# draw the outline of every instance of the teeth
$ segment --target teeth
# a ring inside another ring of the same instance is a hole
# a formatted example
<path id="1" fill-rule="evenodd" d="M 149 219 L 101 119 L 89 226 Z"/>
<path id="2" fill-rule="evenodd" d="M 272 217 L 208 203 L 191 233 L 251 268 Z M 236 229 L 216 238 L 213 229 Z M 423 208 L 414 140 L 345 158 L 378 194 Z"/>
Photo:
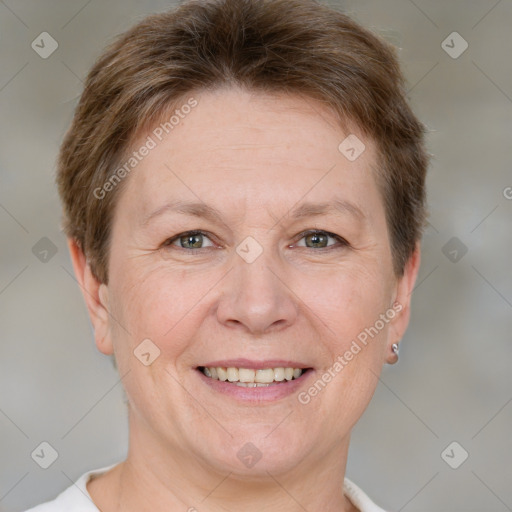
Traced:
<path id="1" fill-rule="evenodd" d="M 285 380 L 285 372 L 284 368 L 280 367 L 281 368 L 275 368 L 274 371 L 274 380 L 279 382 Z"/>
<path id="2" fill-rule="evenodd" d="M 226 381 L 227 379 L 227 373 L 226 369 L 221 367 L 217 367 L 216 369 L 219 381 Z M 204 369 L 203 372 L 204 374 Z"/>
<path id="3" fill-rule="evenodd" d="M 239 381 L 239 375 L 238 370 L 239 369 L 230 367 L 228 368 L 227 369 L 227 380 L 230 382 L 235 382 Z"/>
<path id="4" fill-rule="evenodd" d="M 280 367 L 276 368 L 260 369 L 255 370 L 253 369 L 229 367 L 202 367 L 203 374 L 213 379 L 223 381 L 228 381 L 242 387 L 260 387 L 267 386 L 275 382 L 279 382 L 288 381 L 299 378 L 303 374 L 303 369 L 299 368 L 286 368 Z"/>
<path id="5" fill-rule="evenodd" d="M 254 381 L 260 383 L 270 383 L 274 381 L 274 370 L 272 369 L 263 369 L 261 370 L 256 370 L 256 375 Z"/>
<path id="6" fill-rule="evenodd" d="M 238 371 L 239 378 L 239 382 L 244 383 L 254 383 L 255 381 L 255 377 L 256 371 L 252 369 L 248 369 L 240 368 Z M 205 370 L 207 369 L 206 367 Z"/>
<path id="7" fill-rule="evenodd" d="M 251 382 L 249 383 L 239 382 L 234 383 L 238 386 L 243 387 L 248 387 L 252 388 L 257 387 L 266 387 L 270 385 L 270 384 L 261 383 Z"/>

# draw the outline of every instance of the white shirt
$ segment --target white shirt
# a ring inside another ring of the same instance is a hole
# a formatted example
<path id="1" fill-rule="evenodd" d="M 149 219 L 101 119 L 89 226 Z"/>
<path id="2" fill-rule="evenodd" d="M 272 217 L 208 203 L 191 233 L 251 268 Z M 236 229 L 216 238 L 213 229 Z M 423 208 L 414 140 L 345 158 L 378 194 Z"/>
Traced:
<path id="1" fill-rule="evenodd" d="M 84 473 L 74 484 L 70 486 L 57 496 L 54 500 L 43 503 L 24 512 L 99 512 L 87 490 L 86 485 L 90 478 L 104 473 L 119 463 L 116 463 L 111 465 Z M 373 503 L 365 493 L 351 481 L 345 478 L 344 483 L 344 493 L 348 498 L 360 512 L 386 512 L 381 508 Z"/>

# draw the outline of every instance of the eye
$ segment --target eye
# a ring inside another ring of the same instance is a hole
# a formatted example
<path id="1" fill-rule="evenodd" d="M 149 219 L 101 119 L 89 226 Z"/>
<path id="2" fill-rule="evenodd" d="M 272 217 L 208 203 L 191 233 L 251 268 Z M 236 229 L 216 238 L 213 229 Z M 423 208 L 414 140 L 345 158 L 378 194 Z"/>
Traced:
<path id="1" fill-rule="evenodd" d="M 336 241 L 342 246 L 347 246 L 348 244 L 343 238 L 335 234 L 328 232 L 320 230 L 311 230 L 300 233 L 299 237 L 301 237 L 297 246 L 318 249 L 330 248 L 336 245 Z M 329 239 L 334 240 L 335 243 L 329 243 Z M 300 243 L 303 239 L 305 243 Z"/>
<path id="2" fill-rule="evenodd" d="M 189 232 L 182 233 L 168 240 L 164 244 L 164 246 L 168 246 L 172 245 L 184 249 L 201 249 L 207 247 L 212 247 L 214 246 L 211 242 L 206 233 L 199 231 L 187 231 Z M 209 245 L 204 245 L 205 241 L 209 241 Z"/>
<path id="3" fill-rule="evenodd" d="M 321 230 L 309 230 L 301 233 L 297 236 L 299 241 L 295 246 L 316 249 L 332 249 L 348 246 L 348 242 L 336 234 Z M 164 247 L 173 246 L 192 252 L 210 247 L 215 247 L 207 233 L 198 230 L 181 233 L 167 240 L 163 245 Z"/>

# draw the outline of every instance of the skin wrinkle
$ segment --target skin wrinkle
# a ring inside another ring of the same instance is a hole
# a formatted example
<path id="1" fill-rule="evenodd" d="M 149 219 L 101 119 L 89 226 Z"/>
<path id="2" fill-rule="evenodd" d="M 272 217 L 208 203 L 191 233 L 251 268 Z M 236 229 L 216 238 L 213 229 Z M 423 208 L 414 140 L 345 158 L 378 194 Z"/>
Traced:
<path id="1" fill-rule="evenodd" d="M 192 215 L 212 220 L 226 225 L 217 209 L 214 208 L 202 202 L 187 202 L 180 200 L 173 200 L 157 208 L 142 219 L 141 223 L 143 227 L 147 227 L 149 223 L 159 216 L 166 213 L 178 213 L 186 215 Z M 327 213 L 349 213 L 358 220 L 367 220 L 367 215 L 363 213 L 359 207 L 347 201 L 335 198 L 332 202 L 315 204 L 316 203 L 304 203 L 299 207 L 294 208 L 285 215 L 288 217 L 295 218 L 310 217 Z"/>
<path id="2" fill-rule="evenodd" d="M 351 429 L 367 406 L 376 388 L 378 375 L 391 352 L 391 344 L 401 337 L 407 326 L 410 296 L 420 259 L 412 260 L 401 280 L 395 277 L 383 202 L 370 167 L 377 160 L 373 142 L 365 138 L 366 151 L 351 163 L 336 149 L 347 134 L 333 128 L 334 117 L 321 103 L 305 104 L 300 97 L 250 94 L 235 88 L 199 95 L 197 108 L 145 158 L 127 179 L 113 218 L 108 285 L 96 283 L 103 299 L 133 336 L 129 336 L 105 315 L 94 317 L 97 347 L 105 354 L 115 353 L 119 373 L 131 370 L 123 382 L 130 405 L 130 446 L 127 460 L 88 484 L 89 493 L 103 512 L 182 509 L 195 506 L 203 512 L 226 510 L 315 510 L 353 512 L 353 508 L 342 492 Z M 405 308 L 307 405 L 300 404 L 295 395 L 269 404 L 242 405 L 209 389 L 198 376 L 196 367 L 206 361 L 241 356 L 251 359 L 281 358 L 308 361 L 319 378 L 365 327 L 371 326 L 397 299 Z M 168 214 L 144 227 L 141 222 L 154 208 L 176 198 L 213 205 L 223 216 L 220 224 L 189 216 Z M 358 223 L 351 215 L 325 215 L 292 220 L 286 213 L 301 204 L 330 202 L 335 193 L 363 208 L 368 222 Z M 222 249 L 190 254 L 160 247 L 166 239 L 195 228 L 213 233 L 222 243 Z M 354 246 L 324 252 L 303 247 L 288 247 L 298 233 L 312 228 L 337 233 Z M 148 337 L 160 348 L 160 356 L 147 368 L 133 356 L 134 347 Z M 253 236 L 264 249 L 259 258 L 249 265 L 234 250 L 246 236 Z M 238 450 L 250 440 L 264 456 L 252 469 L 246 468 L 237 457 Z M 179 170 L 177 179 L 165 166 Z M 335 161 L 333 172 L 321 179 Z M 276 480 L 301 504 L 293 501 Z M 203 503 L 196 498 L 210 495 Z M 276 428 L 291 410 L 292 414 Z"/>

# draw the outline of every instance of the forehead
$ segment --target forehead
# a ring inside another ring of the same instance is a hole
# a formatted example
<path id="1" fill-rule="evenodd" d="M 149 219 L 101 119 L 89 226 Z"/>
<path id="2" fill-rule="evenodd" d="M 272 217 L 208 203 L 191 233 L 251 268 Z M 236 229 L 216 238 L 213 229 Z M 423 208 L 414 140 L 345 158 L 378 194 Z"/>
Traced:
<path id="1" fill-rule="evenodd" d="M 146 217 L 169 201 L 182 199 L 213 202 L 220 209 L 230 206 L 253 209 L 274 207 L 280 204 L 291 205 L 300 202 L 325 201 L 335 194 L 339 197 L 352 198 L 364 213 L 372 213 L 368 210 L 382 208 L 372 168 L 376 166 L 376 152 L 373 142 L 367 139 L 356 129 L 349 133 L 343 132 L 333 113 L 320 102 L 299 96 L 273 95 L 230 89 L 222 89 L 192 95 L 198 104 L 192 109 L 183 109 L 180 116 L 174 116 L 173 125 L 158 124 L 142 136 L 133 146 L 135 150 L 150 139 L 153 147 L 140 161 L 130 176 L 126 194 L 140 215 Z M 358 154 L 364 146 L 364 150 L 355 160 L 352 153 L 346 153 L 346 137 Z M 168 122 L 172 114 L 165 116 Z"/>

